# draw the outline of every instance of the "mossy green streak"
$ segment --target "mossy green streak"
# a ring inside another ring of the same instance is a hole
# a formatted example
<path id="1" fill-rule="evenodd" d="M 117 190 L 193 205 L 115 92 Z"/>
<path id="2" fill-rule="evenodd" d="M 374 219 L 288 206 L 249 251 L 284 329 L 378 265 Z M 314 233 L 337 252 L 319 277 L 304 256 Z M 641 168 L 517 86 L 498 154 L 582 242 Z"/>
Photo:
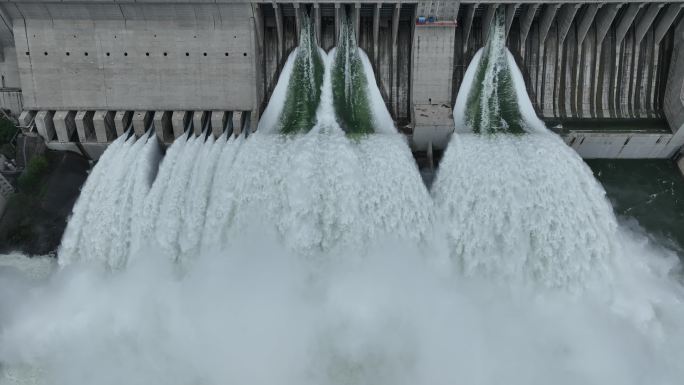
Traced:
<path id="1" fill-rule="evenodd" d="M 309 17 L 303 17 L 301 26 L 300 41 L 294 66 L 288 86 L 286 100 L 280 118 L 280 132 L 284 134 L 297 133 L 304 133 L 310 131 L 316 124 L 316 113 L 320 100 L 324 71 L 324 65 L 320 55 L 311 22 Z"/>
<path id="2" fill-rule="evenodd" d="M 468 96 L 465 115 L 466 121 L 475 133 L 497 133 L 501 132 L 516 133 L 525 133 L 524 123 L 518 106 L 518 102 L 505 47 L 505 13 L 499 9 L 496 14 L 496 21 L 490 28 L 490 37 L 482 54 L 471 90 Z"/>
<path id="3" fill-rule="evenodd" d="M 338 122 L 343 129 L 349 134 L 355 136 L 374 132 L 373 119 L 368 100 L 367 91 L 367 80 L 365 75 L 363 63 L 360 57 L 356 43 L 355 34 L 349 18 L 345 16 L 341 24 L 339 39 L 331 75 L 333 98 L 333 102 Z"/>

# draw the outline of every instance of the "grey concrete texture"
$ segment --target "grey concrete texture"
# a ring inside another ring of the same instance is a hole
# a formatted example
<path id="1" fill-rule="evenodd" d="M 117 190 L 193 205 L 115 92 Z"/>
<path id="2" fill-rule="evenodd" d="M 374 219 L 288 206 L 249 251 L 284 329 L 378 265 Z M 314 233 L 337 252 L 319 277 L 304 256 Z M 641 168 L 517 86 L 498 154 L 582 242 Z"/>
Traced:
<path id="1" fill-rule="evenodd" d="M 53 124 L 56 132 L 58 142 L 64 143 L 73 142 L 72 138 L 76 130 L 75 119 L 76 111 L 55 111 L 53 118 Z"/>
<path id="2" fill-rule="evenodd" d="M 208 129 L 210 122 L 210 111 L 194 111 L 192 118 L 193 132 L 195 136 L 201 136 L 205 129 Z"/>
<path id="3" fill-rule="evenodd" d="M 112 111 L 104 111 L 100 110 L 94 112 L 93 117 L 93 124 L 96 137 L 96 141 L 99 143 L 107 143 L 113 140 L 116 136 L 116 132 L 115 128 L 114 119 L 115 113 Z"/>
<path id="4" fill-rule="evenodd" d="M 192 112 L 188 111 L 173 111 L 171 119 L 172 124 L 174 137 L 177 138 L 181 136 L 185 133 L 190 121 L 192 116 Z"/>
<path id="5" fill-rule="evenodd" d="M 93 119 L 94 115 L 94 111 L 78 111 L 75 117 L 75 121 L 79 142 L 83 143 L 90 142 L 94 142 L 96 138 L 94 124 Z"/>
<path id="6" fill-rule="evenodd" d="M 228 109 L 252 110 L 256 104 L 254 48 L 251 5 L 245 4 L 167 4 L 153 5 L 124 4 L 124 19 L 118 6 L 114 9 L 102 8 L 102 4 L 79 5 L 78 9 L 84 8 L 83 18 L 74 20 L 74 12 L 67 11 L 72 7 L 62 4 L 49 4 L 51 22 L 47 24 L 39 13 L 27 13 L 25 23 L 14 23 L 15 46 L 18 53 L 18 67 L 24 99 L 24 108 L 35 109 L 134 110 L 142 106 L 151 110 Z M 140 15 L 160 14 L 159 19 L 140 19 Z"/>
<path id="7" fill-rule="evenodd" d="M 131 111 L 117 111 L 114 117 L 114 121 L 116 136 L 122 136 L 129 128 L 132 120 L 132 116 L 133 112 Z"/>
<path id="8" fill-rule="evenodd" d="M 55 129 L 53 121 L 54 111 L 39 111 L 36 115 L 35 120 L 36 128 L 39 135 L 47 142 L 51 141 L 55 139 Z"/>
<path id="9" fill-rule="evenodd" d="M 133 130 L 136 137 L 140 137 L 144 135 L 147 131 L 150 126 L 151 120 L 152 122 L 153 112 L 151 111 L 135 111 L 132 116 L 132 120 Z"/>

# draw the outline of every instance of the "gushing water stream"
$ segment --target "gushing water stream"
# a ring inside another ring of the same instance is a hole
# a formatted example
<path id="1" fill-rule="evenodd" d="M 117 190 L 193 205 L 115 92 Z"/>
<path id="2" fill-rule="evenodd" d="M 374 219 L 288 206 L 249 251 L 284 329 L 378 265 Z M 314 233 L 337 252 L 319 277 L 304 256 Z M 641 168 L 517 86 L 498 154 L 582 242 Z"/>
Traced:
<path id="1" fill-rule="evenodd" d="M 471 129 L 473 120 L 465 119 L 469 96 L 499 90 L 478 99 L 480 134 L 455 134 L 448 148 L 431 195 L 423 184 L 404 137 L 396 133 L 376 86 L 368 59 L 362 51 L 344 53 L 357 57 L 356 74 L 366 78 L 352 93 L 362 94 L 375 134 L 348 136 L 338 123 L 354 124 L 336 114 L 334 72 L 341 70 L 338 51 L 320 54 L 321 67 L 321 90 L 314 116 L 307 106 L 307 124 L 282 136 L 282 117 L 288 114 L 289 85 L 299 59 L 320 53 L 313 44 L 292 53 L 256 133 L 247 137 L 179 137 L 162 157 L 155 137 L 119 138 L 109 147 L 88 178 L 65 233 L 59 256 L 60 268 L 46 279 L 33 280 L 0 268 L 0 384 L 180 384 L 314 384 L 318 385 L 387 384 L 676 384 L 684 377 L 684 293 L 673 277 L 678 258 L 639 235 L 619 228 L 601 189 L 584 163 L 535 117 L 515 64 L 493 34 L 487 70 L 508 73 L 486 73 L 483 90 L 473 89 L 479 60 L 471 64 L 455 107 L 455 122 Z M 504 133 L 500 105 L 486 98 L 515 94 L 516 115 L 525 133 Z M 496 79 L 509 79 L 508 87 Z"/>

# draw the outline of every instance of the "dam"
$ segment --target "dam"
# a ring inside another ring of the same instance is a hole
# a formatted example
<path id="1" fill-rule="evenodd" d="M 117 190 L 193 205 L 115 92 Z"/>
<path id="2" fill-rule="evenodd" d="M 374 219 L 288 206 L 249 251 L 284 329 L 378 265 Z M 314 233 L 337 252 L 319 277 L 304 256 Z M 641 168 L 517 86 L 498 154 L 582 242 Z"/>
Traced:
<path id="1" fill-rule="evenodd" d="M 451 2 L 401 4 L 251 4 L 239 2 L 113 3 L 127 17 L 162 19 L 112 22 L 110 13 L 82 12 L 89 7 L 110 2 L 74 3 L 61 18 L 79 15 L 79 19 L 27 21 L 23 37 L 62 44 L 16 49 L 28 62 L 33 102 L 67 103 L 77 99 L 86 108 L 59 103 L 41 110 L 22 106 L 23 138 L 54 149 L 31 159 L 0 223 L 0 385 L 189 385 L 255 384 L 259 385 L 572 384 L 678 384 L 684 376 L 684 236 L 684 181 L 671 160 L 609 160 L 597 168 L 580 156 L 651 156 L 668 157 L 679 132 L 669 128 L 669 107 L 629 91 L 657 78 L 650 91 L 665 101 L 677 63 L 667 66 L 677 51 L 670 9 L 634 6 L 639 21 L 658 11 L 653 23 L 669 26 L 656 55 L 647 48 L 626 52 L 625 36 L 618 55 L 590 55 L 598 45 L 612 52 L 619 27 L 583 55 L 568 45 L 588 23 L 602 29 L 611 15 L 626 21 L 619 8 L 534 4 L 485 6 Z M 60 221 L 67 227 L 49 252 L 8 249 L 7 242 L 40 243 L 43 229 Z M 72 186 L 76 196 L 64 215 L 42 218 L 46 205 L 60 205 L 49 187 Z M 415 152 L 444 147 L 433 181 L 427 182 Z M 72 2 L 13 2 L 24 13 L 49 11 L 52 16 Z M 50 163 L 67 154 L 84 165 L 80 181 L 73 176 L 74 162 L 45 175 Z M 101 55 L 111 61 L 87 68 L 83 60 Z M 624 207 L 613 188 L 638 199 Z M 655 133 L 670 136 L 650 145 L 643 136 Z M 617 153 L 610 153 L 616 134 L 625 135 Z M 661 178 L 651 164 L 670 170 L 670 178 Z M 569 21 L 563 45 L 553 45 L 567 25 L 557 20 Z M 613 171 L 617 164 L 631 164 L 624 175 Z M 580 46 L 598 35 L 589 27 Z M 660 227 L 649 224 L 639 212 L 648 212 Z M 526 32 L 523 47 L 511 41 Z M 91 153 L 94 163 L 72 152 Z M 616 174 L 622 185 L 604 182 Z M 454 12 L 446 21 L 433 15 Z M 54 38 L 57 24 L 67 32 Z M 133 49 L 143 35 L 148 44 Z M 55 63 L 33 61 L 57 56 Z M 14 22 L 14 37 L 23 22 Z M 648 166 L 635 174 L 633 165 Z"/>
<path id="2" fill-rule="evenodd" d="M 397 127 L 406 135 L 413 150 L 444 149 L 453 130 L 451 111 L 468 64 L 487 39 L 488 30 L 497 9 L 506 13 L 506 42 L 522 72 L 536 113 L 585 158 L 675 158 L 684 143 L 684 34 L 682 2 L 597 1 L 585 2 L 534 1 L 244 1 L 240 0 L 194 1 L 54 1 L 26 0 L 0 3 L 0 25 L 2 89 L 0 95 L 4 108 L 19 116 L 21 125 L 40 134 L 52 149 L 70 149 L 97 158 L 105 147 L 130 127 L 139 135 L 153 127 L 162 143 L 169 144 L 186 131 L 210 130 L 217 136 L 228 129 L 235 133 L 255 131 L 288 55 L 297 44 L 303 15 L 311 15 L 317 40 L 324 51 L 336 46 L 342 10 L 350 10 L 358 44 L 369 55 L 379 89 Z"/>

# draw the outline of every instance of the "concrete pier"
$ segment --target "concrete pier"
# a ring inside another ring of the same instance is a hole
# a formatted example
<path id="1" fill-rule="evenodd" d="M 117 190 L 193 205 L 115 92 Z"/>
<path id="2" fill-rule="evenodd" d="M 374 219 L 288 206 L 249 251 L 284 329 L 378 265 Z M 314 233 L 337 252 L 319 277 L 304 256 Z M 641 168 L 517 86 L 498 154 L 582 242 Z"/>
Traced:
<path id="1" fill-rule="evenodd" d="M 96 142 L 96 138 L 94 124 L 93 119 L 94 115 L 94 111 L 77 111 L 75 118 L 76 130 L 79 138 L 79 142 L 83 143 L 92 142 Z"/>
<path id="2" fill-rule="evenodd" d="M 231 125 L 232 131 L 234 136 L 240 136 L 243 132 L 243 127 L 245 123 L 246 115 L 239 111 L 233 111 L 231 117 Z"/>
<path id="3" fill-rule="evenodd" d="M 171 144 L 175 138 L 171 121 L 172 113 L 171 111 L 155 111 L 153 117 L 155 133 L 160 143 L 165 144 Z"/>
<path id="4" fill-rule="evenodd" d="M 117 111 L 114 118 L 115 128 L 117 137 L 123 135 L 129 129 L 132 119 L 133 111 Z"/>
<path id="5" fill-rule="evenodd" d="M 192 112 L 186 111 L 174 111 L 171 118 L 174 138 L 178 138 L 185 134 L 191 120 L 192 116 Z"/>
<path id="6" fill-rule="evenodd" d="M 152 120 L 153 113 L 150 111 L 135 111 L 132 116 L 132 122 L 134 133 L 136 137 L 140 137 L 144 135 L 149 127 Z"/>
<path id="7" fill-rule="evenodd" d="M 45 139 L 45 141 L 49 142 L 55 139 L 56 137 L 55 129 L 53 120 L 54 112 L 52 111 L 38 111 L 35 117 L 35 122 L 37 131 L 39 135 Z"/>
<path id="8" fill-rule="evenodd" d="M 114 121 L 115 112 L 111 111 L 101 111 L 95 111 L 92 118 L 94 131 L 95 131 L 96 141 L 99 143 L 106 143 L 110 142 L 116 138 L 116 131 Z"/>
<path id="9" fill-rule="evenodd" d="M 57 141 L 61 143 L 67 143 L 72 142 L 73 135 L 76 131 L 75 119 L 76 111 L 56 111 L 53 118 L 54 126 L 55 131 L 57 136 Z"/>
<path id="10" fill-rule="evenodd" d="M 211 114 L 211 123 L 212 133 L 215 138 L 219 138 L 224 132 L 228 126 L 229 116 L 228 112 L 222 111 L 212 111 Z"/>
<path id="11" fill-rule="evenodd" d="M 192 116 L 193 128 L 193 132 L 195 136 L 201 136 L 205 128 L 207 128 L 210 123 L 209 117 L 210 113 L 207 111 L 194 111 Z"/>

